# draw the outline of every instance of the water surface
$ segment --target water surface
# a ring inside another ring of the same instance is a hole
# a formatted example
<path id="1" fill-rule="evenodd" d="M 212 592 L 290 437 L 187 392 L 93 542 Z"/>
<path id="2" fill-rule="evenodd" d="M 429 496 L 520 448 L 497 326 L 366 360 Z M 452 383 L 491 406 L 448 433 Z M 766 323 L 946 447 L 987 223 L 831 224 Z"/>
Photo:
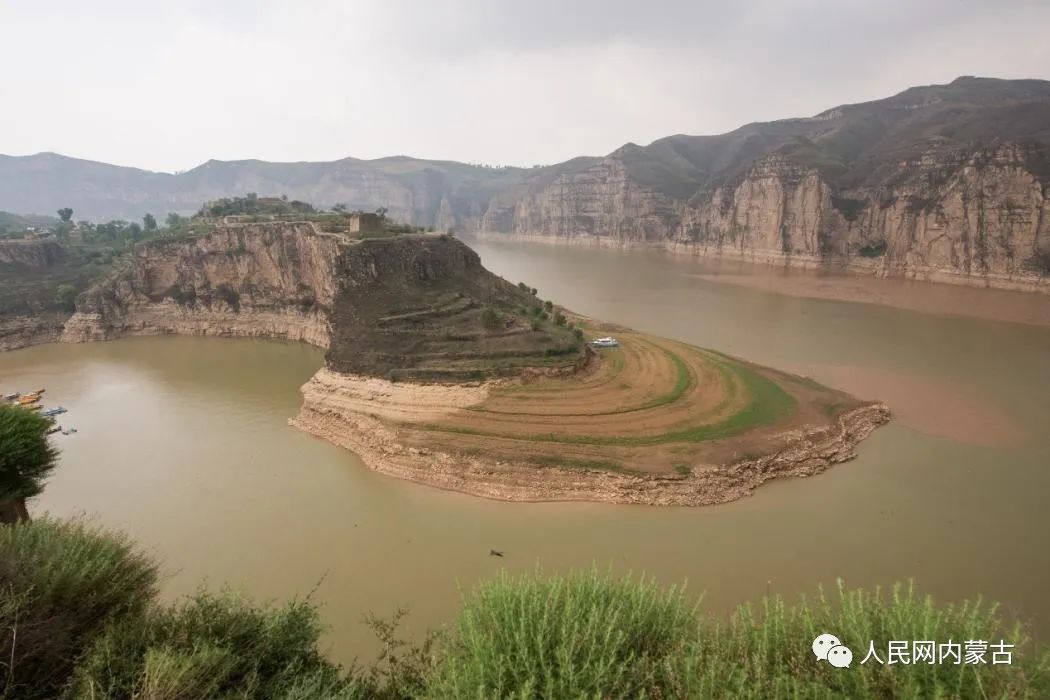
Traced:
<path id="1" fill-rule="evenodd" d="M 33 510 L 66 515 L 85 513 L 105 524 L 126 529 L 164 562 L 166 597 L 191 591 L 202 582 L 240 586 L 262 599 L 312 594 L 323 606 L 331 655 L 341 661 L 370 657 L 376 646 L 360 619 L 370 611 L 384 616 L 407 606 L 409 633 L 450 621 L 458 606 L 459 590 L 503 567 L 518 571 L 612 565 L 618 571 L 644 572 L 706 594 L 706 608 L 718 612 L 771 591 L 792 595 L 842 576 L 849 584 L 874 585 L 912 577 L 945 601 L 983 592 L 1032 622 L 1039 637 L 1049 639 L 1050 522 L 1044 507 L 1050 485 L 1050 328 L 920 313 L 866 304 L 808 299 L 710 281 L 699 262 L 653 254 L 501 244 L 475 244 L 487 266 L 515 282 L 523 279 L 547 297 L 587 314 L 806 374 L 866 397 L 886 398 L 899 417 L 862 444 L 859 458 L 813 478 L 776 481 L 737 503 L 696 509 L 580 504 L 520 504 L 493 502 L 395 480 L 366 470 L 354 456 L 287 426 L 299 405 L 298 387 L 321 365 L 321 352 L 303 345 L 263 341 L 174 337 L 129 339 L 109 343 L 44 346 L 0 355 L 0 391 L 48 388 L 48 404 L 70 408 L 62 423 L 80 432 L 60 438 L 62 464 Z M 487 556 L 491 548 L 507 551 L 504 560 Z"/>

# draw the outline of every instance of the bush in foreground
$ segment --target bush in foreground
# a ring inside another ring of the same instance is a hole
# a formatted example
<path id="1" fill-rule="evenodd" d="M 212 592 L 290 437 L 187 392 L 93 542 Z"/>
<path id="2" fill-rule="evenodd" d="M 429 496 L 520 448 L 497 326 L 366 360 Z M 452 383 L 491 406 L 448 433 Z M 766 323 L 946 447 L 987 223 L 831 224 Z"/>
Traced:
<path id="1" fill-rule="evenodd" d="M 593 572 L 566 578 L 529 576 L 515 579 L 505 575 L 480 585 L 468 600 L 453 630 L 452 640 L 437 666 L 428 690 L 433 697 L 567 698 L 590 697 L 640 697 L 666 686 L 664 666 L 667 660 L 683 653 L 696 630 L 696 615 L 676 588 L 665 592 L 646 582 L 618 581 Z"/>
<path id="2" fill-rule="evenodd" d="M 202 591 L 171 608 L 158 609 L 146 618 L 131 618 L 114 624 L 97 640 L 78 668 L 75 683 L 76 698 L 149 698 L 155 700 L 182 698 L 238 697 L 250 698 L 342 698 L 363 697 L 358 688 L 344 679 L 340 669 L 323 658 L 316 646 L 321 630 L 316 609 L 309 602 L 294 601 L 278 608 L 255 605 L 241 595 L 225 592 L 217 595 Z"/>
<path id="3" fill-rule="evenodd" d="M 369 620 L 385 650 L 374 668 L 348 675 L 318 652 L 319 617 L 310 602 L 294 601 L 279 607 L 259 606 L 236 594 L 200 592 L 171 607 L 155 604 L 156 568 L 122 537 L 82 525 L 45 520 L 0 529 L 0 698 L 88 698 L 92 700 L 222 698 L 302 700 L 347 700 L 359 698 L 604 698 L 847 697 L 1050 698 L 1050 653 L 1028 641 L 1019 625 L 1006 626 L 993 607 L 979 602 L 940 607 L 908 585 L 875 592 L 843 588 L 791 605 L 776 597 L 740 609 L 726 621 L 700 616 L 679 589 L 664 590 L 645 580 L 618 579 L 595 571 L 567 576 L 501 576 L 478 585 L 450 629 L 415 648 L 396 639 L 397 621 Z M 871 641 L 885 660 L 889 640 L 1000 641 L 1012 644 L 1013 664 L 861 664 Z M 855 653 L 852 667 L 840 669 L 814 659 L 810 642 L 820 633 L 833 633 Z"/>
<path id="4" fill-rule="evenodd" d="M 727 623 L 696 616 L 677 590 L 663 591 L 644 581 L 616 580 L 593 572 L 566 578 L 502 577 L 481 584 L 467 601 L 444 654 L 437 661 L 429 686 L 430 696 L 443 698 L 640 697 L 707 698 L 743 697 L 854 698 L 883 697 L 1050 697 L 1050 655 L 1027 640 L 1020 626 L 1005 626 L 993 607 L 976 603 L 939 607 L 911 586 L 893 588 L 891 592 L 837 589 L 835 596 L 789 605 L 778 597 L 763 601 L 757 613 L 751 606 L 740 607 Z M 872 640 L 884 661 L 889 640 L 933 640 L 937 642 L 1003 639 L 1014 645 L 1012 665 L 990 665 L 982 665 L 861 663 Z M 833 633 L 855 653 L 852 667 L 840 669 L 815 659 L 810 643 L 821 633 Z"/>
<path id="5" fill-rule="evenodd" d="M 115 619 L 140 619 L 155 596 L 157 574 L 156 565 L 137 551 L 125 536 L 106 533 L 80 522 L 66 523 L 45 519 L 30 523 L 0 527 L 0 698 L 54 698 L 64 686 L 84 649 Z"/>

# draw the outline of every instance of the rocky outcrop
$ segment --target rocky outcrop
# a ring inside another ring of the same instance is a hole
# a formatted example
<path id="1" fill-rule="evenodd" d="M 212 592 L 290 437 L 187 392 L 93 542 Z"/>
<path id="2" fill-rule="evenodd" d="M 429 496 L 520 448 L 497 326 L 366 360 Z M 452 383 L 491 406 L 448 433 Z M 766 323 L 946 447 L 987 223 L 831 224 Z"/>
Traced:
<path id="1" fill-rule="evenodd" d="M 32 316 L 6 316 L 0 317 L 0 352 L 18 349 L 35 345 L 52 342 L 56 342 L 61 338 L 66 320 L 70 318 L 68 314 L 43 313 Z"/>
<path id="2" fill-rule="evenodd" d="M 1032 169 L 1033 147 L 1010 144 L 965 153 L 934 151 L 902 163 L 880 185 L 835 190 L 817 168 L 798 165 L 778 154 L 756 162 L 742 177 L 690 201 L 681 201 L 633 182 L 624 163 L 614 156 L 528 193 L 509 210 L 505 203 L 481 221 L 479 235 L 590 245 L 654 246 L 689 254 L 806 267 L 832 265 L 863 273 L 1004 288 L 1050 292 L 1050 202 L 1045 185 Z"/>
<path id="3" fill-rule="evenodd" d="M 171 333 L 279 338 L 304 341 L 326 348 L 331 340 L 328 315 L 340 286 L 338 266 L 345 244 L 339 237 L 317 233 L 308 223 L 299 224 L 222 226 L 202 237 L 174 240 L 159 240 L 137 248 L 128 262 L 108 279 L 77 298 L 77 312 L 66 324 L 61 340 L 68 342 L 106 339 L 126 335 L 147 335 Z"/>
<path id="4" fill-rule="evenodd" d="M 538 303 L 529 293 L 484 270 L 476 253 L 453 237 L 440 234 L 421 234 L 357 240 L 318 231 L 312 223 L 215 224 L 207 234 L 177 239 L 158 239 L 137 247 L 113 274 L 77 298 L 75 315 L 64 325 L 63 342 L 102 340 L 128 335 L 178 334 L 260 337 L 299 340 L 328 349 L 327 363 L 341 372 L 458 380 L 498 370 L 501 361 L 565 354 L 568 365 L 573 333 L 563 326 L 532 330 L 525 319 L 515 317 L 525 305 Z M 481 315 L 486 307 L 499 312 L 500 332 L 482 330 Z"/>
<path id="5" fill-rule="evenodd" d="M 493 460 L 484 455 L 454 454 L 409 445 L 398 435 L 398 422 L 436 420 L 483 401 L 488 393 L 486 384 L 462 387 L 439 387 L 393 383 L 384 380 L 322 371 L 303 387 L 304 403 L 291 425 L 355 452 L 367 466 L 381 473 L 440 488 L 498 500 L 517 501 L 594 501 L 654 505 L 697 506 L 728 502 L 748 495 L 763 482 L 782 476 L 809 476 L 855 457 L 855 446 L 890 417 L 884 404 L 869 404 L 845 413 L 829 426 L 797 430 L 783 436 L 785 446 L 772 454 L 727 465 L 710 465 L 686 475 L 666 474 L 617 473 L 598 469 L 569 469 L 538 467 L 535 463 Z"/>
<path id="6" fill-rule="evenodd" d="M 5 265 L 17 266 L 26 270 L 42 270 L 56 265 L 66 257 L 66 252 L 62 245 L 55 240 L 0 240 L 0 266 Z"/>

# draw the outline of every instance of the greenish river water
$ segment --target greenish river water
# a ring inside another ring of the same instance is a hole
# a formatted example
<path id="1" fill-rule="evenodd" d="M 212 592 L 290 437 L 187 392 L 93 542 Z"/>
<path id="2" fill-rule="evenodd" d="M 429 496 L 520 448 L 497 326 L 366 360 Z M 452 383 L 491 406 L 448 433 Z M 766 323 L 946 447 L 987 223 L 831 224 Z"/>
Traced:
<path id="1" fill-rule="evenodd" d="M 162 561 L 168 598 L 191 591 L 200 584 L 241 586 L 262 599 L 313 593 L 331 630 L 325 641 L 336 660 L 369 659 L 376 646 L 361 620 L 369 612 L 386 616 L 405 606 L 409 634 L 450 621 L 459 606 L 460 590 L 499 570 L 564 570 L 592 565 L 649 574 L 666 584 L 685 582 L 716 613 L 770 591 L 793 595 L 842 578 L 849 584 L 873 585 L 911 578 L 944 601 L 980 593 L 1001 601 L 1007 612 L 1031 620 L 1037 637 L 1050 639 L 1050 513 L 1050 328 L 915 312 L 871 305 L 786 296 L 710 280 L 702 263 L 653 254 L 502 244 L 476 244 L 486 266 L 513 281 L 524 280 L 575 311 L 803 373 L 866 397 L 884 398 L 898 416 L 861 445 L 859 458 L 818 476 L 770 483 L 749 498 L 722 506 L 692 509 L 574 504 L 521 504 L 494 502 L 419 486 L 369 472 L 354 456 L 287 426 L 299 405 L 298 387 L 322 364 L 321 352 L 303 345 L 261 341 L 175 337 L 130 339 L 107 343 L 43 346 L 0 355 L 0 391 L 48 388 L 47 403 L 71 409 L 60 421 L 79 432 L 58 438 L 62 464 L 31 511 L 84 516 L 128 531 Z M 913 284 L 916 295 L 942 290 Z M 488 556 L 492 547 L 507 552 L 503 559 Z"/>

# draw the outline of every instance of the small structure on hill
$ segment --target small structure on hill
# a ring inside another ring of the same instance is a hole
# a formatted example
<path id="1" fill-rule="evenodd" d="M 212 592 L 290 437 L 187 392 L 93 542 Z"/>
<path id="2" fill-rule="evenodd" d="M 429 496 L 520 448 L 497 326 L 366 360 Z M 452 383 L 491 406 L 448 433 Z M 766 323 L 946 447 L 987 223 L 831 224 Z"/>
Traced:
<path id="1" fill-rule="evenodd" d="M 348 215 L 347 220 L 348 231 L 352 233 L 364 233 L 381 232 L 383 229 L 383 222 L 379 215 L 375 213 L 355 212 Z"/>

